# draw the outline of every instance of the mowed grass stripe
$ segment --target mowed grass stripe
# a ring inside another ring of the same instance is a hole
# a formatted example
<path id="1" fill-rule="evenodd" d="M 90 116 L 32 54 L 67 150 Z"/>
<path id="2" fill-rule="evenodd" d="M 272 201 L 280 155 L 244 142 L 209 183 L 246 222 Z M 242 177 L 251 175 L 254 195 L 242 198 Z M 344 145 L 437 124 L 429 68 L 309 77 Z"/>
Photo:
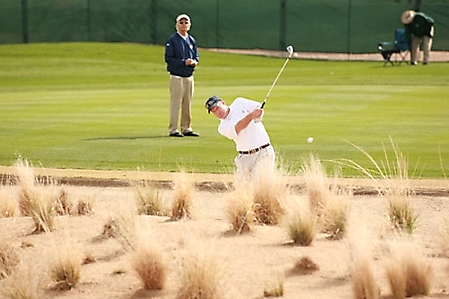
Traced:
<path id="1" fill-rule="evenodd" d="M 285 59 L 220 53 L 201 50 L 201 61 L 195 76 L 196 84 L 195 96 L 192 104 L 194 129 L 202 134 L 200 138 L 170 139 L 167 135 L 169 94 L 168 89 L 168 77 L 163 60 L 163 47 L 132 44 L 82 43 L 54 44 L 4 45 L 0 49 L 0 165 L 13 165 L 18 155 L 46 167 L 92 169 L 142 169 L 156 171 L 177 171 L 182 167 L 195 172 L 227 173 L 233 171 L 234 143 L 216 133 L 218 120 L 206 113 L 203 103 L 211 94 L 221 95 L 228 103 L 239 95 L 262 101 Z M 351 159 L 367 167 L 372 167 L 366 157 L 349 143 L 362 147 L 377 159 L 385 159 L 384 149 L 392 153 L 390 138 L 410 160 L 411 169 L 416 163 L 425 178 L 442 178 L 441 159 L 446 170 L 449 163 L 449 104 L 447 100 L 449 76 L 446 63 L 432 63 L 426 67 L 419 66 L 383 67 L 381 62 L 342 62 L 298 60 L 292 59 L 280 78 L 267 103 L 264 121 L 283 164 L 297 170 L 311 151 L 325 161 Z M 356 172 L 343 168 L 344 176 L 358 176 Z M 311 135 L 316 140 L 310 144 L 305 141 Z M 329 172 L 336 163 L 328 163 Z"/>

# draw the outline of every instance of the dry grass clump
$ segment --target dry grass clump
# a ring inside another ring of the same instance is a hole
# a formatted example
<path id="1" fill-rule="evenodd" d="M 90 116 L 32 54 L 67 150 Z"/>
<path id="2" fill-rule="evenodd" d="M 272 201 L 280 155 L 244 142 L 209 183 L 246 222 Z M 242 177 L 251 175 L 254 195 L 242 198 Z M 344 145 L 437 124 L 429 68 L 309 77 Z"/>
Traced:
<path id="1" fill-rule="evenodd" d="M 62 215 L 66 215 L 70 214 L 71 205 L 68 199 L 68 196 L 64 189 L 57 188 L 56 183 L 48 178 L 43 179 L 44 183 L 40 183 L 36 178 L 33 170 L 27 162 L 20 159 L 15 164 L 18 180 L 18 184 L 20 188 L 19 201 L 19 210 L 23 216 L 30 216 L 35 222 L 35 233 L 52 231 L 54 228 L 54 219 L 57 214 Z"/>
<path id="2" fill-rule="evenodd" d="M 163 253 L 162 249 L 154 244 L 140 242 L 132 258 L 132 265 L 138 276 L 142 284 L 145 289 L 154 290 L 160 290 L 164 288 L 166 281 L 167 277 L 168 267 L 164 260 Z"/>
<path id="3" fill-rule="evenodd" d="M 188 248 L 185 256 L 182 261 L 181 269 L 180 286 L 178 289 L 176 297 L 178 299 L 190 299 L 194 298 L 209 299 L 218 299 L 225 298 L 222 282 L 224 277 L 222 277 L 219 261 L 213 254 L 213 249 L 210 244 L 206 244 L 200 241 L 193 244 Z"/>
<path id="4" fill-rule="evenodd" d="M 351 271 L 352 287 L 353 293 L 355 299 L 375 299 L 380 298 L 380 289 L 375 280 L 374 273 L 371 262 L 367 259 L 359 259 L 353 263 Z"/>
<path id="5" fill-rule="evenodd" d="M 401 193 L 394 193 L 387 195 L 388 215 L 388 219 L 393 229 L 398 232 L 405 232 L 411 235 L 415 230 L 417 226 L 417 221 L 418 215 L 411 206 L 411 202 L 409 196 L 405 194 Z"/>
<path id="6" fill-rule="evenodd" d="M 189 218 L 191 218 L 191 209 L 193 201 L 194 188 L 194 184 L 191 179 L 186 172 L 182 170 L 178 175 L 174 183 L 174 189 L 173 200 L 171 210 L 171 216 L 172 220 L 179 220 Z"/>
<path id="7" fill-rule="evenodd" d="M 285 218 L 285 225 L 287 229 L 288 234 L 295 244 L 303 246 L 309 246 L 313 241 L 315 237 L 316 233 L 316 217 L 307 209 L 303 207 L 298 207 L 293 209 L 289 212 Z"/>
<path id="8" fill-rule="evenodd" d="M 73 205 L 69 199 L 69 198 L 68 194 L 64 188 L 60 188 L 56 197 L 55 203 L 55 213 L 58 215 L 62 216 L 67 215 L 71 215 L 72 211 Z"/>
<path id="9" fill-rule="evenodd" d="M 114 238 L 122 245 L 124 250 L 134 250 L 136 247 L 136 239 L 135 214 L 133 208 L 126 206 L 122 205 L 116 209 L 114 216 L 110 216 L 107 220 L 103 227 L 103 231 L 101 235 L 104 238 Z"/>
<path id="10" fill-rule="evenodd" d="M 94 211 L 93 204 L 93 200 L 90 198 L 86 198 L 88 199 L 82 199 L 78 200 L 77 207 L 77 214 L 80 216 L 85 215 L 89 215 L 93 213 Z"/>
<path id="11" fill-rule="evenodd" d="M 284 284 L 285 280 L 284 276 L 282 272 L 278 272 L 274 281 L 275 282 L 265 283 L 265 284 L 263 293 L 265 298 L 266 297 L 282 297 L 284 294 Z"/>
<path id="12" fill-rule="evenodd" d="M 380 289 L 376 281 L 374 273 L 373 257 L 371 250 L 372 247 L 370 243 L 371 240 L 364 222 L 362 216 L 354 216 L 349 220 L 348 231 L 348 236 L 350 247 L 350 252 L 352 259 L 350 267 L 351 278 L 353 294 L 355 299 L 375 299 L 380 298 Z"/>
<path id="13" fill-rule="evenodd" d="M 367 168 L 354 161 L 342 158 L 341 163 L 354 169 L 359 171 L 366 176 L 376 181 L 379 179 L 390 179 L 396 189 L 399 188 L 407 189 L 408 185 L 409 173 L 408 165 L 409 165 L 407 158 L 401 153 L 398 146 L 394 144 L 392 139 L 390 136 L 390 142 L 393 149 L 394 160 L 390 158 L 384 144 L 382 142 L 384 157 L 379 162 L 367 152 L 360 147 L 350 143 L 352 145 L 366 156 L 373 165 L 374 169 Z M 414 177 L 416 167 L 411 176 Z"/>
<path id="14" fill-rule="evenodd" d="M 26 216 L 30 216 L 33 220 L 35 224 L 34 232 L 37 233 L 53 231 L 54 230 L 56 213 L 54 205 L 54 196 L 53 189 L 49 187 L 36 186 L 32 189 L 24 190 L 22 188 L 19 204 L 22 215 Z"/>
<path id="15" fill-rule="evenodd" d="M 387 277 L 390 287 L 392 295 L 394 299 L 400 299 L 417 295 L 429 295 L 432 276 L 430 264 L 425 260 L 421 254 L 416 252 L 416 248 L 405 244 L 399 244 L 393 251 L 386 269 Z"/>
<path id="16" fill-rule="evenodd" d="M 314 215 L 320 230 L 321 231 L 328 234 L 328 238 L 333 239 L 341 239 L 344 235 L 346 231 L 347 218 L 350 210 L 350 194 L 339 194 L 337 188 L 332 188 L 323 165 L 319 159 L 312 154 L 310 154 L 308 161 L 305 161 L 301 171 L 305 179 L 308 197 L 309 201 L 310 213 Z"/>
<path id="17" fill-rule="evenodd" d="M 13 188 L 7 188 L 0 186 L 0 218 L 2 218 L 15 217 L 18 211 L 17 201 L 14 196 L 12 189 Z"/>
<path id="18" fill-rule="evenodd" d="M 329 185 L 325 169 L 320 160 L 311 153 L 308 161 L 304 161 L 304 165 L 302 166 L 301 171 L 304 177 L 306 185 L 306 188 L 309 200 L 309 206 L 312 213 L 318 216 L 320 216 L 326 204 L 327 199 L 330 194 Z"/>
<path id="19" fill-rule="evenodd" d="M 345 235 L 347 228 L 347 220 L 350 210 L 350 195 L 339 195 L 333 194 L 329 196 L 326 202 L 321 219 L 322 227 L 322 231 L 328 234 L 329 239 L 341 239 Z"/>
<path id="20" fill-rule="evenodd" d="M 7 243 L 2 240 L 0 240 L 0 279 L 2 279 L 12 274 L 13 270 L 16 268 L 20 261 L 20 259 L 19 255 L 14 247 Z"/>
<path id="21" fill-rule="evenodd" d="M 61 250 L 61 248 L 55 250 L 55 254 L 51 257 L 55 259 L 50 262 L 50 276 L 51 280 L 55 283 L 54 288 L 57 290 L 69 290 L 75 287 L 79 283 L 82 261 L 82 254 L 73 247 L 67 246 Z"/>
<path id="22" fill-rule="evenodd" d="M 39 271 L 39 269 L 42 265 L 37 262 L 41 260 L 35 256 L 26 261 L 21 261 L 15 271 L 2 282 L 0 290 L 0 298 L 11 299 L 40 299 L 45 297 L 43 293 L 45 282 L 43 276 Z"/>
<path id="23" fill-rule="evenodd" d="M 158 189 L 155 188 L 149 183 L 144 182 L 143 184 L 136 184 L 133 189 L 134 189 L 135 197 L 137 208 L 137 214 L 141 215 L 167 216 L 168 212 L 167 212 L 164 199 L 161 195 Z"/>
<path id="24" fill-rule="evenodd" d="M 259 224 L 272 225 L 277 225 L 285 212 L 285 208 L 284 205 L 287 194 L 287 186 L 283 177 L 279 170 L 259 171 L 253 180 L 255 181 L 253 189 L 254 194 L 253 205 L 254 214 L 256 219 Z M 247 186 L 252 185 L 248 182 Z M 267 163 L 270 161 L 264 161 Z"/>
<path id="25" fill-rule="evenodd" d="M 253 199 L 250 191 L 247 189 L 237 188 L 233 193 L 228 204 L 227 209 L 227 214 L 228 218 L 233 230 L 239 234 L 249 232 L 253 230 L 253 226 L 257 223 L 254 215 L 253 206 Z"/>

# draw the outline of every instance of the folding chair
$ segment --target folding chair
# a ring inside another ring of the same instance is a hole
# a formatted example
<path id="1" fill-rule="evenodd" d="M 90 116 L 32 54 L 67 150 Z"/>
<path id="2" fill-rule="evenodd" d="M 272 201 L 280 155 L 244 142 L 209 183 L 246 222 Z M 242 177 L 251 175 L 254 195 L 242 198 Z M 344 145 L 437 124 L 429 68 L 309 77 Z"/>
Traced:
<path id="1" fill-rule="evenodd" d="M 410 42 L 408 37 L 407 39 L 404 29 L 397 29 L 395 32 L 395 37 L 394 42 L 378 42 L 378 48 L 381 53 L 384 60 L 384 67 L 387 63 L 391 63 L 392 67 L 394 64 L 392 60 L 393 56 L 395 57 L 395 61 L 396 65 L 400 65 L 403 61 L 408 64 L 407 57 L 410 52 Z M 401 60 L 397 59 L 401 58 Z"/>

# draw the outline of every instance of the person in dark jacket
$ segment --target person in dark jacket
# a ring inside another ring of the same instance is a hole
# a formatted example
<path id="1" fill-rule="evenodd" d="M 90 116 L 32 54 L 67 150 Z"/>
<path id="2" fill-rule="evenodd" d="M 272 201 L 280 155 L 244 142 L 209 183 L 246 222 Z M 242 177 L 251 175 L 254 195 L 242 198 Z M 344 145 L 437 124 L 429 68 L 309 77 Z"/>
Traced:
<path id="1" fill-rule="evenodd" d="M 170 77 L 169 89 L 170 91 L 170 111 L 169 136 L 174 137 L 179 137 L 190 136 L 197 137 L 200 135 L 191 129 L 191 103 L 194 91 L 194 80 L 193 75 L 195 68 L 199 62 L 199 56 L 195 40 L 188 32 L 191 26 L 190 16 L 181 13 L 176 19 L 176 32 L 170 36 L 166 44 L 165 51 L 165 60 Z M 178 129 L 178 123 L 181 109 L 180 132 Z"/>
<path id="2" fill-rule="evenodd" d="M 406 35 L 411 36 L 411 43 L 410 47 L 411 57 L 411 65 L 416 65 L 419 51 L 422 42 L 423 55 L 424 53 L 423 61 L 423 65 L 427 65 L 429 61 L 430 53 L 433 40 L 434 32 L 434 21 L 432 18 L 421 12 L 416 12 L 412 10 L 407 10 L 402 14 L 401 19 L 402 23 L 405 25 L 405 29 Z"/>

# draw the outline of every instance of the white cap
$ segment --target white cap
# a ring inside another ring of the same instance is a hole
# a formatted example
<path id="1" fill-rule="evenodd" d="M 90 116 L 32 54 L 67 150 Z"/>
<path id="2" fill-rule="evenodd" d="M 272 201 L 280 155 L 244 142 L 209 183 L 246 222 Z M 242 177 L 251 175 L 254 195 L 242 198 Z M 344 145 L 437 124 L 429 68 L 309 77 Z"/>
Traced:
<path id="1" fill-rule="evenodd" d="M 403 24 L 410 24 L 413 20 L 415 16 L 415 11 L 412 10 L 408 10 L 404 12 L 401 17 L 401 20 Z"/>
<path id="2" fill-rule="evenodd" d="M 177 15 L 176 22 L 178 22 L 182 19 L 186 19 L 189 23 L 190 21 L 190 17 L 186 14 L 180 14 L 178 17 Z"/>

